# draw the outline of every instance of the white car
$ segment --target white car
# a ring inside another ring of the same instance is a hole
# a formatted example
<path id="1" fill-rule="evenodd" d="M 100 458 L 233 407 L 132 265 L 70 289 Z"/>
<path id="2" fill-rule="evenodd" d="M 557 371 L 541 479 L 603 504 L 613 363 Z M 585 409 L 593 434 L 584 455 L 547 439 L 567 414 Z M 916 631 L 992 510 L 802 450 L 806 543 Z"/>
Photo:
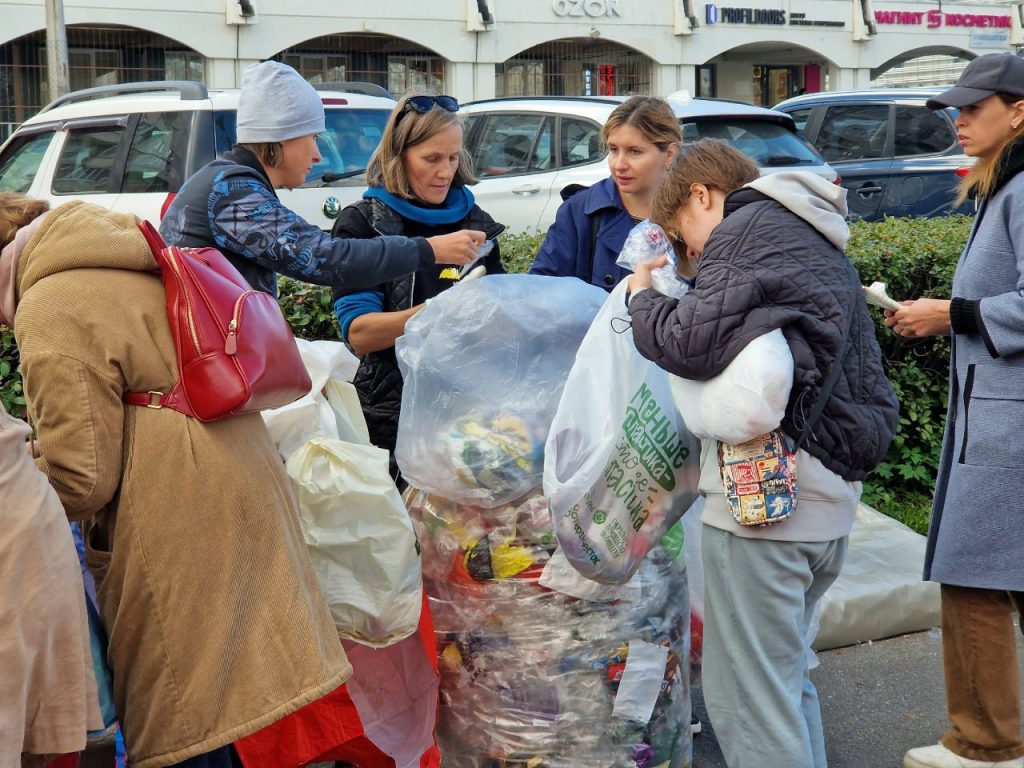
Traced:
<path id="1" fill-rule="evenodd" d="M 512 231 L 547 231 L 562 200 L 560 191 L 570 184 L 591 185 L 610 175 L 600 137 L 601 128 L 607 117 L 626 97 L 512 97 L 464 104 L 460 111 L 466 118 L 465 140 L 481 182 L 472 189 L 479 206 Z M 836 182 L 837 174 L 805 139 L 797 134 L 792 117 L 783 113 L 739 102 L 671 96 L 668 101 L 680 119 L 684 142 L 710 137 L 724 139 L 758 163 L 763 174 L 787 169 L 810 171 Z"/>
<path id="2" fill-rule="evenodd" d="M 212 90 L 197 82 L 161 82 L 97 87 L 66 95 L 23 123 L 0 149 L 0 190 L 16 191 L 58 205 L 70 199 L 81 199 L 158 222 L 183 182 L 202 166 L 231 148 L 234 142 L 239 90 Z M 384 88 L 370 84 L 344 83 L 318 87 L 326 110 L 326 131 L 317 137 L 323 160 L 313 168 L 306 185 L 292 190 L 278 190 L 283 203 L 310 222 L 329 230 L 342 207 L 359 199 L 365 188 L 364 170 L 396 102 Z"/>

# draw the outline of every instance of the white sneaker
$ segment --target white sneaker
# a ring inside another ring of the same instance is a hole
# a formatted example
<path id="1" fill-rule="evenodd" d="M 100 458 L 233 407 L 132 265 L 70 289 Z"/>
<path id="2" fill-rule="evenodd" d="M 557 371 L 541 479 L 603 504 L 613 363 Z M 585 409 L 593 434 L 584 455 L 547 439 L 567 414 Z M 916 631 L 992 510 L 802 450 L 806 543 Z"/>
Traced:
<path id="1" fill-rule="evenodd" d="M 1024 768 L 1024 757 L 996 762 L 970 759 L 959 756 L 941 744 L 911 749 L 905 755 L 903 763 L 904 768 Z"/>

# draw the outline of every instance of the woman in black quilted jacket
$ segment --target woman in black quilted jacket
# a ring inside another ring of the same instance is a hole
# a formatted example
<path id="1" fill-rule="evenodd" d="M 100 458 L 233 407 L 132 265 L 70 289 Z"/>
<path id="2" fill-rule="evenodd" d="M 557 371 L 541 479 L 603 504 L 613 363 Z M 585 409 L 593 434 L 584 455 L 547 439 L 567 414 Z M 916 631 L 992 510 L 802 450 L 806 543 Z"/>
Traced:
<path id="1" fill-rule="evenodd" d="M 463 131 L 454 97 L 414 94 L 403 97 L 393 110 L 367 170 L 369 187 L 362 200 L 343 209 L 333 229 L 333 237 L 363 239 L 391 235 L 431 237 L 468 229 L 484 232 L 494 245 L 481 262 L 489 274 L 504 272 L 495 238 L 505 229 L 476 205 L 468 186 L 476 183 L 471 161 L 463 146 Z M 460 276 L 459 266 L 431 265 L 412 274 L 365 290 L 334 288 L 334 306 L 343 338 L 361 359 L 354 381 L 367 423 L 371 443 L 391 452 L 392 475 L 400 482 L 394 456 L 403 385 L 394 350 L 395 340 L 404 333 L 405 323 L 425 306 L 426 301 L 454 285 Z"/>
<path id="2" fill-rule="evenodd" d="M 849 235 L 844 189 L 808 172 L 786 172 L 761 177 L 752 162 L 722 141 L 706 140 L 683 146 L 655 200 L 652 218 L 676 238 L 697 266 L 694 288 L 677 301 L 652 289 L 649 273 L 659 262 L 640 267 L 630 281 L 630 311 L 635 342 L 641 353 L 671 373 L 702 381 L 719 374 L 752 339 L 781 327 L 794 358 L 794 384 L 780 429 L 790 442 L 801 436 L 828 372 L 841 366 L 821 416 L 796 452 L 798 502 L 790 518 L 761 528 L 739 524 L 724 493 L 717 441 L 702 442 L 700 488 L 704 496 L 702 552 L 706 581 L 703 675 L 706 704 L 728 764 L 733 768 L 825 768 L 826 758 L 817 694 L 808 676 L 807 631 L 817 602 L 839 574 L 865 476 L 883 458 L 896 428 L 898 402 L 883 372 L 881 355 L 855 270 L 843 251 Z M 770 461 L 737 469 L 761 474 L 770 471 Z"/>

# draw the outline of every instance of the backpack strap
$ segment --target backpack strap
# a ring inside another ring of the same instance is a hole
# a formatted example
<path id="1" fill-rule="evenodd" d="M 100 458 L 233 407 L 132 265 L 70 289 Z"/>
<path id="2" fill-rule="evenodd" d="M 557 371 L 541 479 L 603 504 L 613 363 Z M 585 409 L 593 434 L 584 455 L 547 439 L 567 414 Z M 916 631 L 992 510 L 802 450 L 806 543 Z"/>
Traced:
<path id="1" fill-rule="evenodd" d="M 147 220 L 140 220 L 138 226 L 140 231 L 146 239 L 151 251 L 159 264 L 161 263 L 160 256 L 163 251 L 167 246 L 156 228 Z"/>
<path id="2" fill-rule="evenodd" d="M 130 405 L 143 406 L 154 409 L 163 409 L 165 394 L 157 391 L 151 391 L 146 393 L 134 392 L 123 392 L 122 399 L 123 402 Z"/>
<path id="3" fill-rule="evenodd" d="M 853 345 L 853 341 L 851 332 L 858 306 L 857 299 L 863 295 L 858 276 L 855 270 L 850 270 L 849 274 L 852 287 L 854 291 L 852 304 L 843 334 L 840 354 L 833 362 L 823 383 L 819 389 L 817 397 L 811 410 L 805 421 L 799 437 L 794 448 L 794 453 L 800 448 L 807 443 L 812 434 L 813 428 L 817 425 L 830 398 L 833 389 L 843 369 L 843 364 Z"/>

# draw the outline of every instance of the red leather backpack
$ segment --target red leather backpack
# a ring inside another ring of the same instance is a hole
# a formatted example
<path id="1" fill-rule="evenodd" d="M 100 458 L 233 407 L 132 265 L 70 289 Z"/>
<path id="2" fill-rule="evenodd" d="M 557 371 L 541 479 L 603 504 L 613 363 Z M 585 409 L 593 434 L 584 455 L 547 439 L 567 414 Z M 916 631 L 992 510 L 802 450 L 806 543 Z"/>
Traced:
<path id="1" fill-rule="evenodd" d="M 126 403 L 154 408 L 170 408 L 205 422 L 287 405 L 308 393 L 312 385 L 291 330 L 274 297 L 253 288 L 217 249 L 168 247 L 152 224 L 143 220 L 139 225 L 160 268 L 166 295 L 168 317 L 177 352 L 179 379 L 169 392 L 125 393 L 123 399 Z"/>

